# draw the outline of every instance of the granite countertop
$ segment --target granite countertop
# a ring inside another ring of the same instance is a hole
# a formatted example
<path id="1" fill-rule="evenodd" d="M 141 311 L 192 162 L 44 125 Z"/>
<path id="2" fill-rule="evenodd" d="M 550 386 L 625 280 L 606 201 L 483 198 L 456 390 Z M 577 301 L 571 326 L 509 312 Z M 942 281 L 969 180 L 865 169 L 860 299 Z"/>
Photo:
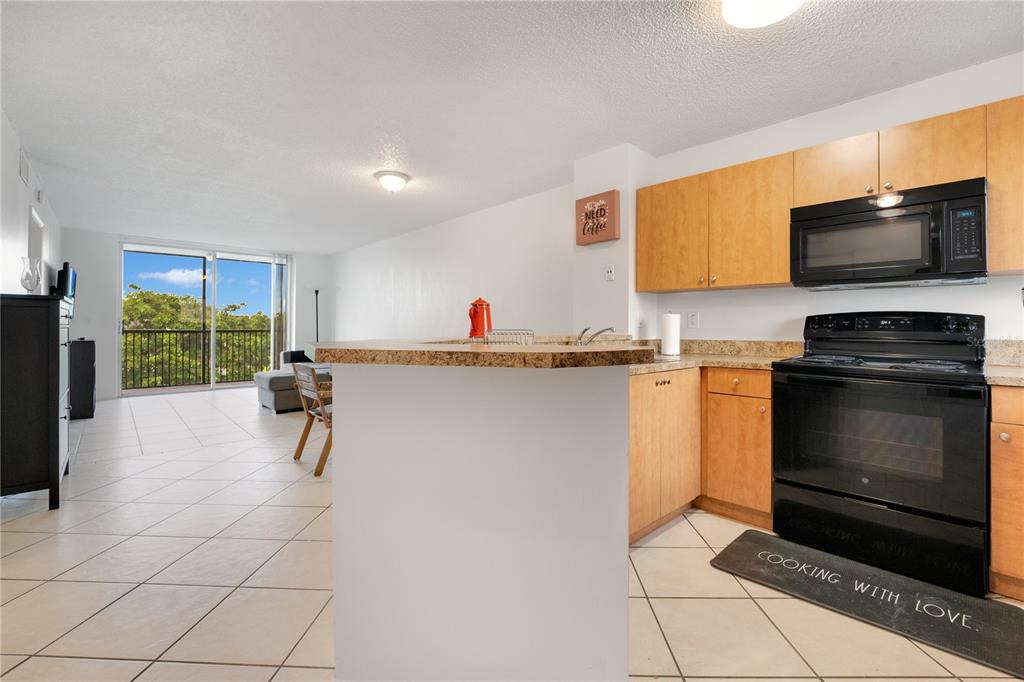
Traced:
<path id="1" fill-rule="evenodd" d="M 559 337 L 539 337 L 540 343 L 525 345 L 474 343 L 463 340 L 377 340 L 313 344 L 312 349 L 314 362 L 346 364 L 457 366 L 519 368 L 568 368 L 642 364 L 652 362 L 656 349 L 648 345 L 636 345 L 625 339 L 579 347 Z"/>
<path id="2" fill-rule="evenodd" d="M 987 364 L 985 368 L 985 374 L 987 382 L 991 385 L 1004 386 L 1013 386 L 1024 387 L 1024 366 L 1012 365 L 989 365 Z"/>
<path id="3" fill-rule="evenodd" d="M 310 354 L 316 362 L 347 364 L 369 364 L 502 367 L 517 368 L 560 368 L 629 365 L 630 374 L 635 375 L 700 367 L 717 367 L 770 370 L 773 362 L 802 354 L 802 343 L 797 341 L 749 341 L 683 340 L 679 356 L 659 355 L 659 343 L 649 340 L 631 340 L 627 334 L 605 335 L 590 346 L 576 346 L 572 336 L 537 336 L 535 344 L 521 345 L 475 343 L 468 339 L 412 340 L 378 340 L 314 344 Z M 1024 342 L 1011 340 L 989 341 L 989 362 L 985 368 L 986 380 L 992 385 L 1024 387 L 1024 363 L 1017 362 L 1024 357 Z"/>
<path id="4" fill-rule="evenodd" d="M 722 367 L 738 369 L 755 369 L 770 370 L 773 362 L 791 356 L 787 355 L 779 355 L 773 356 L 765 355 L 688 353 L 677 356 L 656 355 L 653 362 L 630 366 L 630 374 L 635 375 L 699 367 Z"/>

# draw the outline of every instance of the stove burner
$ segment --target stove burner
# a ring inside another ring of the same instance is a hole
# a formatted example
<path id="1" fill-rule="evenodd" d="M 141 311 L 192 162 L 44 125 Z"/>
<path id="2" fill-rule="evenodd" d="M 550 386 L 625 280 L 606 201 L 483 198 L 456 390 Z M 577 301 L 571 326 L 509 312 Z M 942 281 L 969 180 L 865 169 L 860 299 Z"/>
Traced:
<path id="1" fill-rule="evenodd" d="M 813 355 L 801 357 L 801 361 L 806 362 L 820 364 L 849 365 L 860 365 L 864 363 L 862 359 L 852 356 L 840 355 Z"/>
<path id="2" fill-rule="evenodd" d="M 942 360 L 916 360 L 909 363 L 893 365 L 894 368 L 915 370 L 928 371 L 934 371 L 958 373 L 965 373 L 968 371 L 964 363 L 954 361 Z"/>

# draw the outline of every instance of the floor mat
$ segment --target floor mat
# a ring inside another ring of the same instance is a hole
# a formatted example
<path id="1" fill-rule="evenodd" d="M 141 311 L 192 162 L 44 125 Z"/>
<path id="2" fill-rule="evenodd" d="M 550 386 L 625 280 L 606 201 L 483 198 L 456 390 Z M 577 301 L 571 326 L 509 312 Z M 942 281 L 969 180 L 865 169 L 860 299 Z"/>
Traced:
<path id="1" fill-rule="evenodd" d="M 996 601 L 970 596 L 790 542 L 758 531 L 748 530 L 710 561 L 714 567 L 852 617 L 878 626 L 1016 676 L 1024 676 L 1024 609 Z"/>

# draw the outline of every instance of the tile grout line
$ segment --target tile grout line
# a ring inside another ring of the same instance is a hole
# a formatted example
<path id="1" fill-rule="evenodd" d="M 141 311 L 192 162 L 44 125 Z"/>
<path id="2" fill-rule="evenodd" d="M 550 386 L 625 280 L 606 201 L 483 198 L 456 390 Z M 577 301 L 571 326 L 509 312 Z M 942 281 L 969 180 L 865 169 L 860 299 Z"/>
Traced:
<path id="1" fill-rule="evenodd" d="M 642 579 L 633 562 L 631 553 L 627 553 L 631 569 L 636 575 L 638 581 L 644 594 L 643 599 L 646 606 L 654 619 L 667 649 L 678 673 L 681 679 L 682 675 L 681 668 L 674 651 L 665 634 L 662 626 L 645 587 Z M 628 649 L 628 639 L 627 641 L 627 651 Z"/>
<path id="2" fill-rule="evenodd" d="M 755 606 L 768 620 L 783 639 L 799 657 L 807 668 L 820 680 L 821 677 L 799 649 L 792 643 L 788 637 L 774 621 L 770 617 L 767 613 L 738 578 L 737 576 L 730 574 L 731 576 Z M 690 526 L 708 545 L 714 555 L 718 555 L 708 540 L 684 513 L 684 517 Z"/>
<path id="3" fill-rule="evenodd" d="M 191 627 L 170 645 L 167 649 L 160 653 L 160 656 L 164 655 L 167 651 L 177 643 L 183 637 L 189 633 L 197 624 L 203 620 L 214 610 L 236 591 L 242 587 L 242 584 L 253 577 L 252 576 L 262 568 L 291 542 L 296 541 L 296 537 L 304 531 L 317 519 L 331 507 L 320 508 L 322 507 L 308 507 L 297 505 L 298 508 L 316 508 L 322 510 L 300 528 L 290 537 L 283 540 L 283 544 L 264 561 L 258 566 L 245 578 L 236 586 L 229 590 L 227 594 L 216 604 L 208 611 Z M 93 582 L 99 584 L 103 584 L 103 581 L 61 581 L 56 579 L 72 570 L 83 563 L 91 560 L 122 544 L 133 537 L 175 537 L 173 536 L 141 536 L 141 533 L 158 524 L 178 514 L 183 512 L 187 509 L 198 505 L 204 500 L 220 492 L 224 488 L 222 488 L 193 503 L 185 505 L 185 507 L 169 517 L 159 520 L 135 533 L 124 537 L 120 542 L 116 543 L 110 547 L 95 555 L 87 558 L 54 577 L 43 581 L 33 589 L 25 593 L 26 594 L 48 582 Z M 80 622 L 74 625 L 66 631 L 61 634 L 55 639 L 42 647 L 33 654 L 29 654 L 25 660 L 12 667 L 12 670 L 31 658 L 36 656 L 44 657 L 46 656 L 40 656 L 40 652 L 44 650 L 66 635 L 86 622 L 90 620 L 113 605 L 115 603 L 119 601 L 136 590 L 142 585 L 147 584 L 155 584 L 144 581 L 139 583 L 109 581 L 104 584 L 133 584 L 134 586 L 123 594 Z M 253 512 L 259 507 L 264 506 L 264 504 L 252 505 L 254 507 L 230 524 L 229 524 L 212 536 L 204 537 L 202 542 L 190 551 L 175 559 L 161 568 L 155 573 L 146 580 L 148 581 L 172 565 L 205 544 L 210 540 L 219 535 L 223 530 L 232 525 Z M 312 588 L 272 588 L 268 587 L 262 588 L 254 588 L 251 589 L 288 589 L 300 591 L 310 591 L 333 592 L 333 590 L 312 590 Z M 293 486 L 295 483 L 304 482 L 300 479 L 282 483 L 289 483 L 283 489 L 266 500 L 266 502 Z M 97 518 L 117 509 L 129 503 L 121 503 L 112 509 L 102 513 L 92 518 Z M 139 674 L 143 674 L 159 657 L 153 660 L 148 667 L 147 665 Z M 87 519 L 80 524 L 70 527 L 68 530 L 88 522 L 93 519 Z M 305 630 L 293 647 L 297 646 L 301 639 L 306 634 Z M 67 531 L 58 531 L 50 535 L 53 537 Z M 290 505 L 266 505 L 269 506 L 292 506 Z M 228 487 L 233 482 L 230 482 L 223 487 Z M 309 542 L 321 542 L 323 541 L 309 540 Z M 14 599 L 18 599 L 25 595 L 20 595 Z M 192 539 L 198 539 L 200 538 L 189 536 Z M 218 447 L 214 445 L 215 446 L 200 446 L 203 447 Z M 199 448 L 191 448 L 190 450 L 201 449 Z M 144 659 L 130 659 L 133 660 L 146 660 Z M 315 618 L 310 623 L 310 628 Z M 331 598 L 328 597 L 328 604 Z M 110 535 L 119 535 L 117 534 L 107 534 Z M 12 552 L 13 555 L 18 552 Z M 226 587 L 224 586 L 215 586 L 218 587 Z M 180 480 L 187 480 L 185 479 L 177 479 Z M 158 503 L 150 503 L 153 504 L 160 504 Z M 246 538 L 238 538 L 241 539 L 248 539 Z M 157 464 L 153 466 L 160 466 Z M 278 669 L 281 667 L 277 665 Z M 215 465 L 216 463 L 210 465 Z M 324 483 L 329 483 L 325 481 Z M 323 608 L 321 607 L 321 612 Z M 170 460 L 174 461 L 178 460 Z M 168 503 L 172 504 L 176 503 Z"/>
<path id="4" fill-rule="evenodd" d="M 912 643 L 911 644 L 928 658 L 936 663 L 941 668 L 947 672 L 951 676 L 956 677 L 952 671 L 948 667 L 944 665 L 927 651 L 923 649 L 917 641 L 904 635 L 900 635 Z"/>
<path id="5" fill-rule="evenodd" d="M 324 611 L 329 607 L 333 607 L 334 594 L 332 588 L 331 596 L 321 608 L 316 615 L 285 656 L 274 675 L 275 677 L 284 666 L 288 659 L 295 651 Z M 332 632 L 332 641 L 333 639 L 333 630 Z"/>
<path id="6" fill-rule="evenodd" d="M 232 595 L 240 589 L 244 583 L 250 579 L 264 566 L 286 547 L 287 545 L 294 537 L 293 535 L 292 538 L 288 540 L 277 550 L 273 553 L 263 562 L 256 568 L 244 579 L 236 586 L 230 589 L 223 599 L 222 599 L 208 611 L 190 627 L 184 632 L 169 646 L 158 655 L 154 660 L 154 662 L 161 659 L 164 655 L 202 622 L 217 608 L 222 604 Z M 294 535 L 298 535 L 307 527 L 305 526 Z M 177 662 L 194 662 L 192 661 L 174 661 Z M 333 590 L 330 591 L 333 598 Z M 331 601 L 329 597 L 327 601 Z"/>

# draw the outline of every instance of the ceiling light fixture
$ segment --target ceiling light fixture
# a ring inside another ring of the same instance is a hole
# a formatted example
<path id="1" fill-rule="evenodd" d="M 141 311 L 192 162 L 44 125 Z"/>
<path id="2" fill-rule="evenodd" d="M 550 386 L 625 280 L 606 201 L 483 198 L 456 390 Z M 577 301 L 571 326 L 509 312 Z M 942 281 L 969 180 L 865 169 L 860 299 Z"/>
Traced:
<path id="1" fill-rule="evenodd" d="M 396 171 L 386 170 L 375 172 L 374 176 L 383 188 L 392 193 L 397 192 L 404 188 L 411 178 L 407 174 Z"/>
<path id="2" fill-rule="evenodd" d="M 780 21 L 791 15 L 803 4 L 804 0 L 722 0 L 722 16 L 727 23 L 737 28 L 746 29 L 758 28 L 770 25 Z"/>

